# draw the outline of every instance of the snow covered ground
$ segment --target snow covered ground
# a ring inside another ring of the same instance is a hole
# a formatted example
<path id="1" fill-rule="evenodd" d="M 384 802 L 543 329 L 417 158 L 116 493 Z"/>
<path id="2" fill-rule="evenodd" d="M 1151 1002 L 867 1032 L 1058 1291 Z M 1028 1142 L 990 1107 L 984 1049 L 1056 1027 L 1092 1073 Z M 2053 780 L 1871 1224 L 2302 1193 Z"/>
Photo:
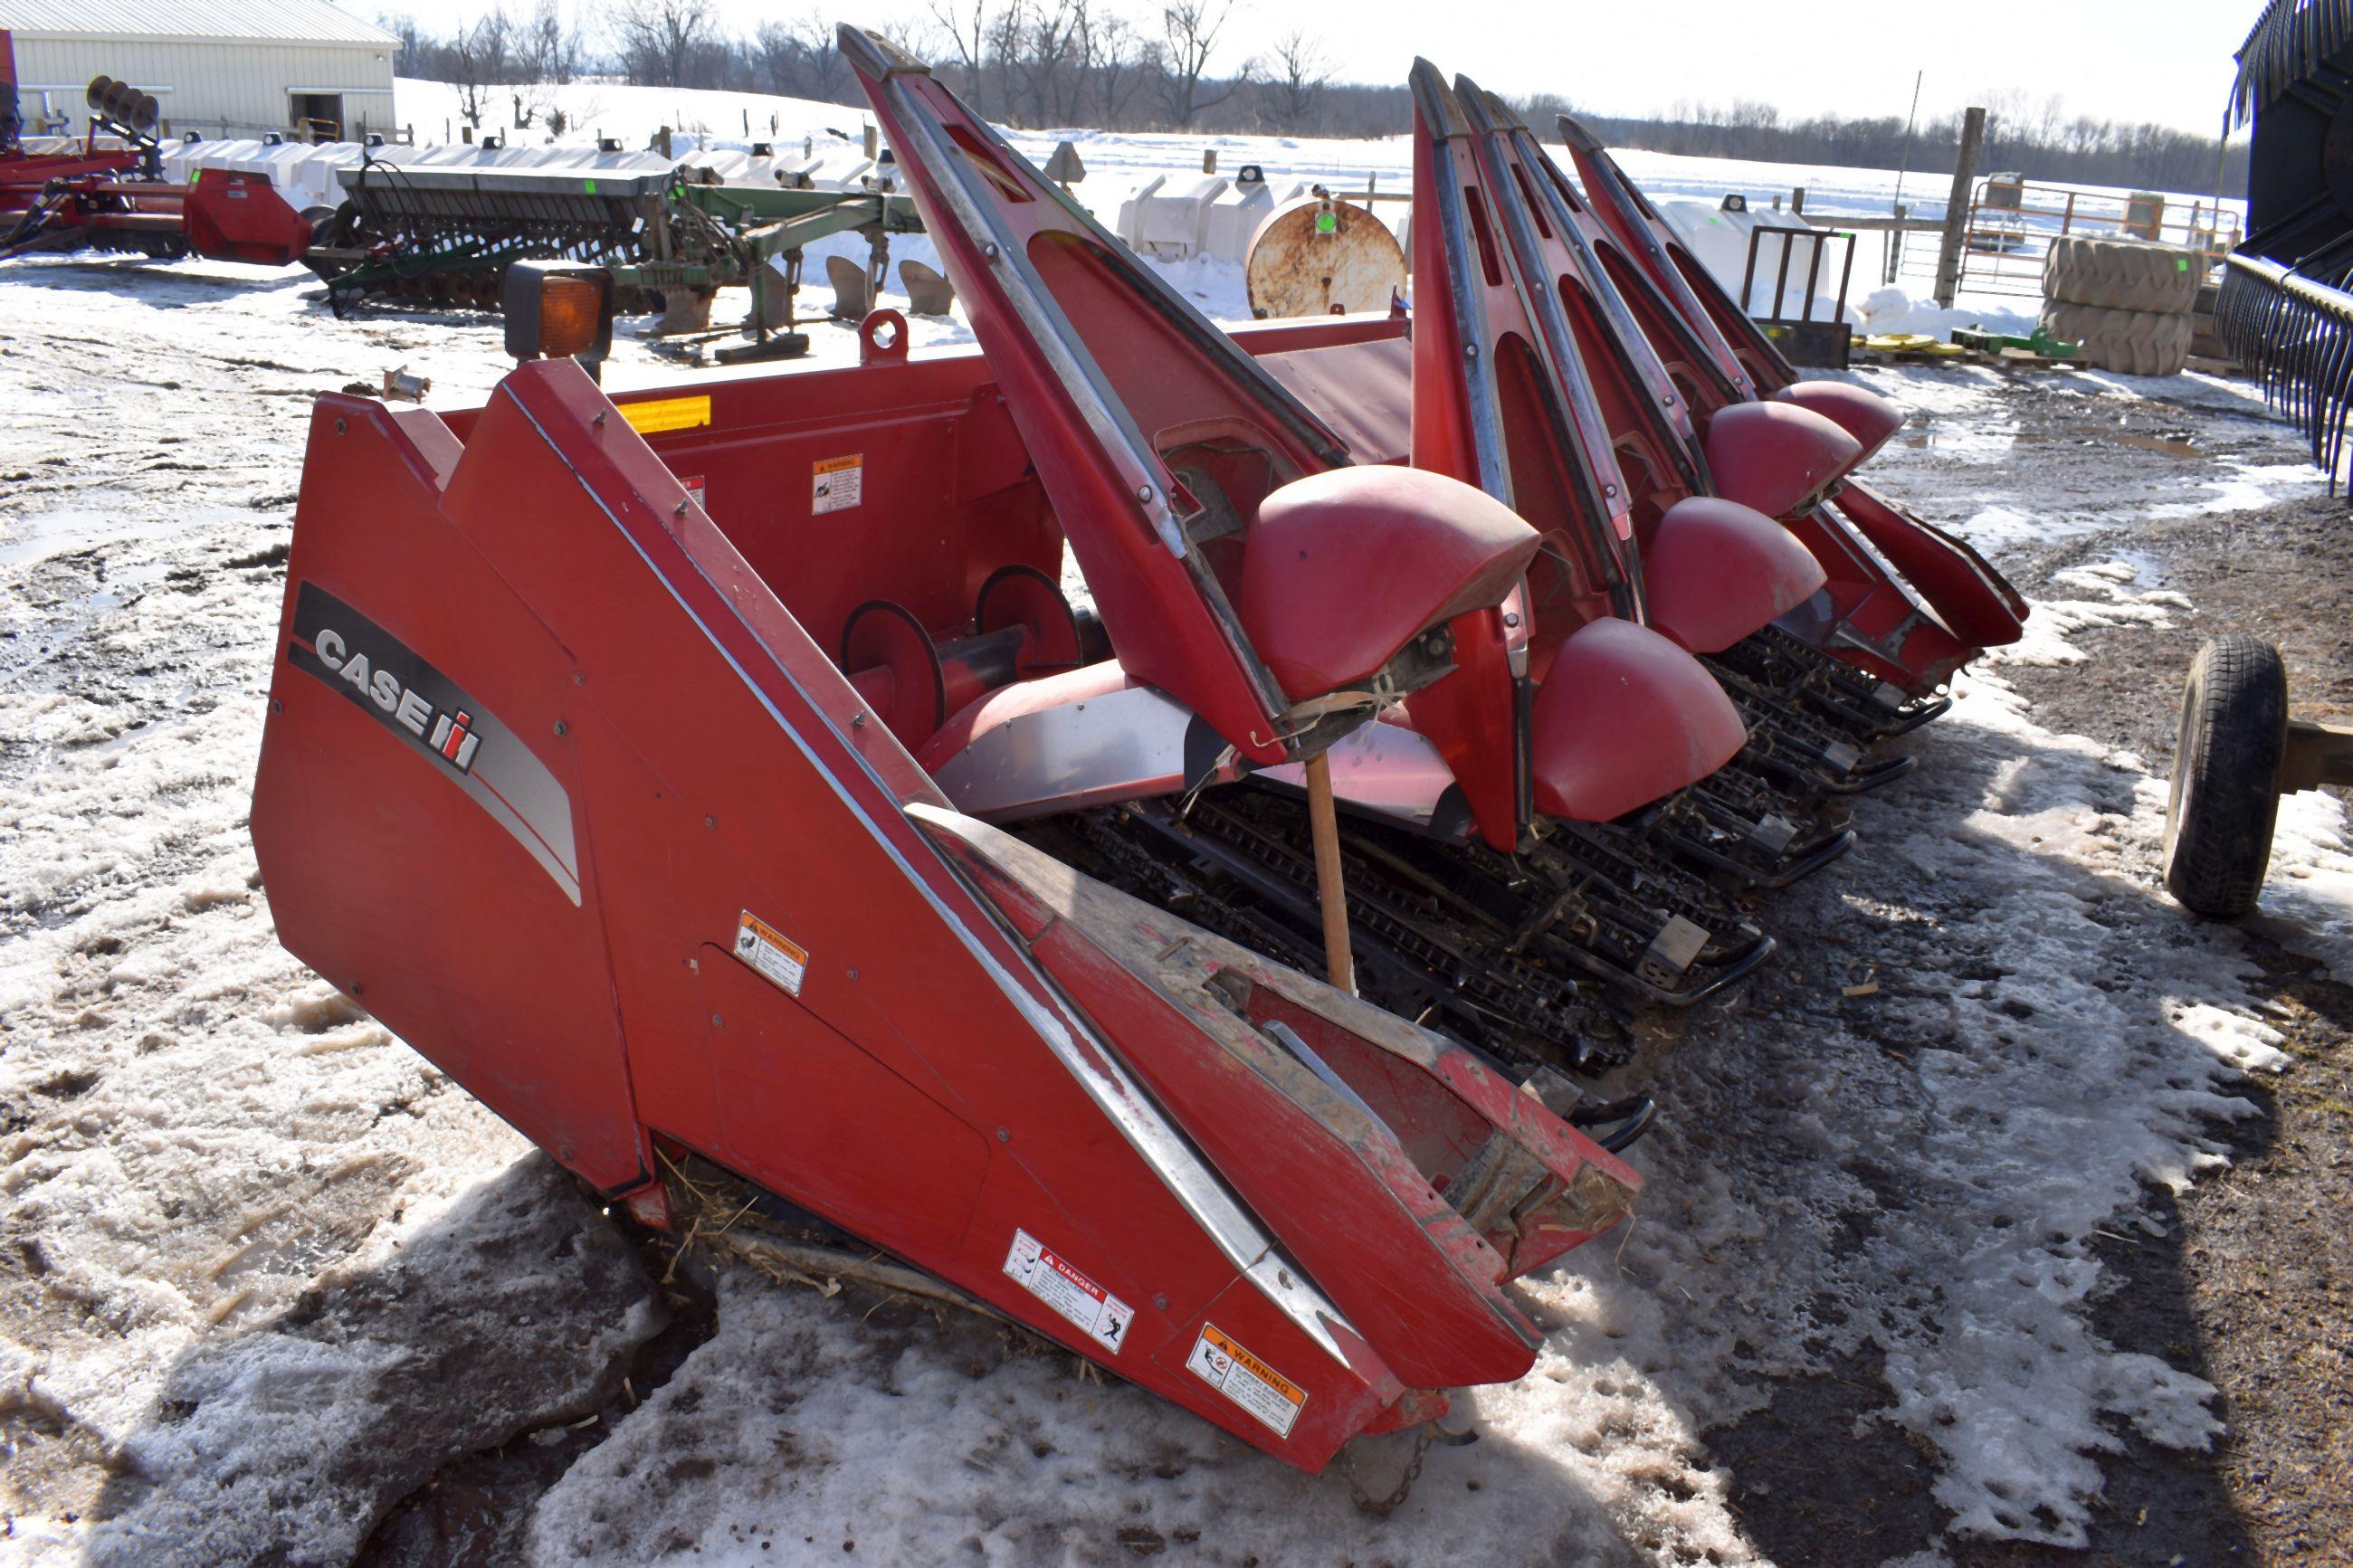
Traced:
<path id="1" fill-rule="evenodd" d="M 377 310 L 337 322 L 301 276 L 81 257 L 0 263 L 0 1556 L 34 1563 L 349 1562 L 385 1509 L 455 1458 L 501 1445 L 563 1455 L 561 1474 L 512 1521 L 533 1563 L 1112 1563 L 1159 1549 L 1200 1563 L 1758 1563 L 1708 1434 L 1863 1354 L 1879 1358 L 1893 1402 L 1856 1428 L 1904 1434 L 1952 1533 L 2079 1542 L 2123 1436 L 2194 1448 L 2216 1432 L 2212 1389 L 2187 1370 L 2110 1345 L 2093 1326 L 2101 1236 L 2160 1232 L 2145 1199 L 2220 1168 L 2218 1126 L 2255 1113 L 2243 1080 L 2285 1068 L 2239 932 L 2186 922 L 2156 885 L 2165 786 L 2143 757 L 2050 729 L 2010 678 L 2084 658 L 2087 629 L 2159 626 L 2188 603 L 2134 556 L 2134 524 L 2173 507 L 2263 507 L 2318 488 L 2284 429 L 2184 489 L 2091 483 L 2021 435 L 2013 382 L 1972 370 L 1866 374 L 1922 417 L 1878 472 L 2001 559 L 2059 538 L 2102 541 L 2102 554 L 2045 595 L 2031 639 L 1965 680 L 1955 712 L 1915 740 L 1918 773 L 1861 807 L 1862 851 L 1768 910 L 1785 960 L 1731 1002 L 1675 1021 L 1635 1073 L 1666 1114 L 1636 1156 L 1648 1179 L 1640 1223 L 1524 1290 L 1550 1339 L 1528 1378 L 1472 1397 L 1479 1443 L 1433 1450 L 1406 1504 L 1382 1521 L 1353 1506 L 1348 1469 L 1300 1477 L 1135 1390 L 1085 1378 L 1067 1358 L 1013 1354 L 992 1331 L 721 1270 L 715 1330 L 658 1389 L 617 1389 L 666 1309 L 613 1229 L 501 1123 L 276 947 L 244 820 L 310 396 L 402 366 L 433 379 L 436 405 L 476 402 L 503 369 L 494 322 Z M 2353 977 L 2353 863 L 2338 804 L 2307 795 L 2288 809 L 2263 930 Z M 2084 375 L 2041 381 L 2093 430 L 2158 403 L 2185 433 L 2244 425 L 2253 395 L 2242 384 Z M 1385 1493 L 1407 1460 L 1402 1439 L 1361 1444 L 1356 1483 Z M 626 334 L 608 378 L 617 387 L 680 377 Z M 1179 281 L 1229 317 L 1236 281 L 1197 267 Z M 818 325 L 820 360 L 848 353 L 847 331 Z M 921 327 L 934 347 L 965 336 L 953 321 Z"/>
<path id="2" fill-rule="evenodd" d="M 581 82 L 556 89 L 523 89 L 534 125 L 517 129 L 512 95 L 493 98 L 480 133 L 503 135 L 512 148 L 556 142 L 589 147 L 607 136 L 631 149 L 648 146 L 662 127 L 673 132 L 672 151 L 682 158 L 697 146 L 742 149 L 757 141 L 854 158 L 869 116 L 855 108 L 774 96 Z M 1075 144 L 1087 174 L 1075 191 L 1107 226 L 1114 226 L 1121 203 L 1155 177 L 1182 191 L 1201 175 L 1207 153 L 1222 174 L 1256 163 L 1279 192 L 1300 181 L 1338 191 L 1410 192 L 1411 142 L 1408 136 L 1349 140 L 1224 133 L 1122 132 L 1071 126 L 1008 132 L 1018 149 L 1041 166 L 1063 139 Z M 1869 169 L 1694 157 L 1626 149 L 1616 156 L 1645 193 L 1715 202 L 1735 194 L 1768 215 L 1802 188 L 1809 219 L 1830 227 L 1841 217 L 1887 217 L 1899 198 L 1916 219 L 1942 219 L 1950 183 L 1949 171 Z M 1935 253 L 1934 236 L 1912 235 L 1894 294 L 1881 288 L 1888 235 L 1864 231 L 1854 245 L 1850 307 L 1871 331 L 1943 333 L 1957 324 L 2021 333 L 2031 331 L 2039 300 L 2015 293 L 2015 281 L 1988 293 L 1966 288 L 1948 311 L 1928 303 Z M 403 78 L 396 82 L 397 120 L 422 142 L 455 141 L 463 126 L 458 88 Z M 552 139 L 544 126 L 548 106 L 560 105 L 568 121 L 565 136 Z M 2169 210 L 2214 204 L 2211 193 L 2176 193 Z M 816 247 L 811 254 L 852 253 L 846 238 Z M 1241 300 L 1239 268 L 1219 281 Z M 2122 200 L 2128 191 L 2086 188 L 2091 195 Z M 893 252 L 930 262 L 923 249 Z M 2242 216 L 2244 203 L 2232 198 L 2223 206 Z M 1841 258 L 1833 246 L 1825 263 L 1835 269 Z M 1553 127 L 1544 123 L 1537 132 L 1552 144 Z"/>

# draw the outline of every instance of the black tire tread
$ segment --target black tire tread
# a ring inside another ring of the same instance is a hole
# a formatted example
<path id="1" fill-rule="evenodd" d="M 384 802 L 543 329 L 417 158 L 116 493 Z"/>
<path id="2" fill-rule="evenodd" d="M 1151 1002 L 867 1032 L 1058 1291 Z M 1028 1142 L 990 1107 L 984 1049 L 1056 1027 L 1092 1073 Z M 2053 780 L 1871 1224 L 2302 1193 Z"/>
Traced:
<path id="1" fill-rule="evenodd" d="M 2166 884 L 2178 901 L 2194 913 L 2215 919 L 2237 919 L 2253 910 L 2268 865 L 2276 817 L 2287 712 L 2286 680 L 2280 655 L 2270 643 L 2246 634 L 2231 634 L 2207 641 L 2193 660 L 2184 694 L 2179 752 L 2176 757 L 2167 835 Z M 2182 809 L 2181 784 L 2187 769 L 2192 784 L 2189 810 Z"/>

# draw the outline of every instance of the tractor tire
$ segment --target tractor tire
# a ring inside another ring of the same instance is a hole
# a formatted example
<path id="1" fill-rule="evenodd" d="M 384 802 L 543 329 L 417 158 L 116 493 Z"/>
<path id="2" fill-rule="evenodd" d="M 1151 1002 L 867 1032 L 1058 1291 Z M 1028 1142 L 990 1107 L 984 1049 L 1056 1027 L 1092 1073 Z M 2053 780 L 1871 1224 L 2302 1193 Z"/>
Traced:
<path id="1" fill-rule="evenodd" d="M 2185 689 L 2165 830 L 2165 879 L 2168 889 L 2183 907 L 2208 919 L 2235 919 L 2253 910 L 2267 868 L 2275 825 L 2287 725 L 2286 679 L 2279 653 L 2271 644 L 2246 634 L 2232 634 L 2207 641 L 2193 659 Z"/>
<path id="2" fill-rule="evenodd" d="M 2161 376 L 2179 374 L 2185 366 L 2195 331 L 2192 316 L 2108 308 L 2054 300 L 2046 302 L 2040 321 L 2053 338 L 2080 344 L 2086 361 L 2096 367 L 2122 374 Z"/>
<path id="3" fill-rule="evenodd" d="M 2095 307 L 2174 315 L 2192 310 L 2208 269 L 2197 253 L 2185 247 L 2138 240 L 2063 236 L 2051 242 L 2043 279 L 2043 292 L 2052 300 Z"/>

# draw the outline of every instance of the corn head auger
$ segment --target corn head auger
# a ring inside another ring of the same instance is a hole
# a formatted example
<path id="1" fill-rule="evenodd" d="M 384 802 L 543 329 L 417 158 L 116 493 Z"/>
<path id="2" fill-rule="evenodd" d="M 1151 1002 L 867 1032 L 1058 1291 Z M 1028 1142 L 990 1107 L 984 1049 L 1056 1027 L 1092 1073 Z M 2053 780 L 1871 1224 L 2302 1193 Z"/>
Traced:
<path id="1" fill-rule="evenodd" d="M 1655 1110 L 1577 1083 L 1627 1058 L 1630 1007 L 1686 1004 L 1739 982 L 1773 951 L 1750 905 L 1852 845 L 1841 801 L 1899 773 L 1870 749 L 1937 712 L 1937 687 L 1968 654 L 1936 594 L 1842 529 L 1862 441 L 1821 412 L 1711 379 L 1736 357 L 1702 306 L 1680 304 L 1494 100 L 1419 66 L 1414 313 L 1217 329 L 905 53 L 847 27 L 841 39 L 974 330 L 979 352 L 913 359 L 894 312 L 866 319 L 858 366 L 606 395 L 568 359 L 526 362 L 480 409 L 447 415 L 335 395 L 314 411 L 252 820 L 280 939 L 602 1194 L 662 1224 L 665 1163 L 695 1155 L 1299 1466 L 1317 1469 L 1352 1436 L 1434 1422 L 1455 1389 L 1524 1375 L 1542 1336 L 1505 1285 L 1623 1220 L 1641 1183 L 1621 1158 Z"/>

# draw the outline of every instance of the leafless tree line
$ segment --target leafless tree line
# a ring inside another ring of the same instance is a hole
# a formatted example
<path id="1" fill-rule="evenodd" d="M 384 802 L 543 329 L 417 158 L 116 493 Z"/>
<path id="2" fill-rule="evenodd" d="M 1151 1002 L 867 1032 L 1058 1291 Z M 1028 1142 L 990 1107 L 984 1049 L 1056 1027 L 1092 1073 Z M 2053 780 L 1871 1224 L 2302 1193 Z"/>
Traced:
<path id="1" fill-rule="evenodd" d="M 1920 123 L 1909 136 L 1904 117 L 1787 116 L 1770 103 L 1737 100 L 1728 107 L 1676 103 L 1661 116 L 1634 118 L 1579 115 L 1588 127 L 1609 142 L 1673 153 L 1865 168 L 1907 168 L 1923 177 L 1916 189 L 1931 203 L 1942 195 L 1935 177 L 1951 171 L 1957 154 L 1962 118 L 1957 113 Z M 2245 143 L 2230 148 L 2227 162 L 2216 138 L 2160 124 L 2123 122 L 2068 113 L 2061 97 L 2032 99 L 2012 90 L 1978 95 L 1989 111 L 1986 139 L 1978 164 L 1979 173 L 2017 172 L 2030 180 L 2187 192 L 2211 191 L 2220 170 L 2224 193 L 2244 193 L 2247 175 Z M 1545 94 L 1530 103 L 1532 121 L 1548 131 L 1554 112 L 1568 104 Z"/>
<path id="2" fill-rule="evenodd" d="M 1145 0 L 1115 8 L 1110 0 L 928 0 L 898 40 L 930 61 L 983 112 L 1000 121 L 1031 127 L 1276 131 L 1306 135 L 1377 135 L 1402 129 L 1403 89 L 1337 83 L 1321 42 L 1299 28 L 1248 57 L 1234 43 L 1235 0 Z M 640 85 L 766 92 L 855 105 L 861 101 L 825 13 L 763 21 L 747 35 L 723 29 L 712 0 L 617 0 L 567 21 L 558 0 L 539 0 L 536 10 L 517 14 L 497 0 L 470 25 L 448 36 L 427 36 L 407 17 L 383 18 L 402 37 L 402 73 L 456 84 L 470 124 L 511 95 L 521 117 L 533 112 L 533 89 L 592 70 Z"/>
<path id="3" fill-rule="evenodd" d="M 1247 53 L 1232 0 L 924 0 L 895 35 L 992 120 L 1026 128 L 1275 132 L 1301 135 L 1380 137 L 1409 130 L 1412 108 L 1404 86 L 1340 82 L 1318 37 L 1297 27 L 1254 53 Z M 541 89 L 587 74 L 610 74 L 633 84 L 769 93 L 858 106 L 862 103 L 826 11 L 763 21 L 748 35 L 730 34 L 719 22 L 715 0 L 586 0 L 600 9 L 565 13 L 563 0 L 539 0 L 525 13 L 496 0 L 469 26 L 448 37 L 422 36 L 412 20 L 385 19 L 403 38 L 402 73 L 456 83 L 470 123 L 511 97 L 517 124 L 564 132 L 562 112 Z M 1695 155 L 1919 171 L 1929 192 L 1935 172 L 1951 168 L 1960 132 L 1957 114 L 1913 129 L 1898 117 L 1790 116 L 1767 102 L 1740 99 L 1726 106 L 1679 102 L 1654 117 L 1583 117 L 1613 144 Z M 2069 116 L 2061 99 L 1993 93 L 1982 171 L 2016 170 L 2032 179 L 2181 190 L 2207 189 L 2216 175 L 2216 140 L 2162 125 Z M 1543 92 L 1522 101 L 1530 121 L 1546 134 L 1567 99 Z M 2244 148 L 2232 149 L 2224 188 L 2244 189 Z"/>

